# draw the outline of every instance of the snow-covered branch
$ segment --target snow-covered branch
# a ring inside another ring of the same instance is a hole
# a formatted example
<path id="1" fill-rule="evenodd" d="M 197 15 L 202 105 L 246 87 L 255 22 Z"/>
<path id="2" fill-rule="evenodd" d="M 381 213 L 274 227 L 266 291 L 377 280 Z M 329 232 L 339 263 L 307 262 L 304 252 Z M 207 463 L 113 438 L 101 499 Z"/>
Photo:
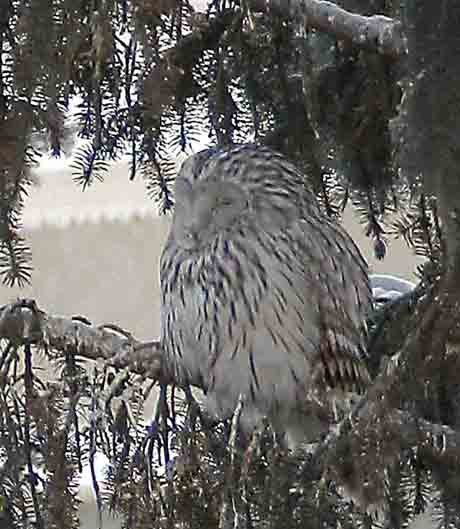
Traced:
<path id="1" fill-rule="evenodd" d="M 281 13 L 295 17 L 303 16 L 307 27 L 315 28 L 333 35 L 337 38 L 351 42 L 361 47 L 394 57 L 407 53 L 407 45 L 401 22 L 382 15 L 365 16 L 349 12 L 332 2 L 320 0 L 292 0 L 288 2 L 281 0 L 254 0 L 253 4 L 256 11 L 273 9 Z"/>
<path id="2" fill-rule="evenodd" d="M 328 33 L 339 39 L 351 42 L 360 47 L 393 57 L 401 56 L 407 52 L 407 46 L 401 22 L 382 15 L 364 16 L 346 11 L 334 3 L 320 0 L 292 0 L 288 2 L 281 0 L 251 0 L 248 5 L 252 11 L 262 13 L 276 12 L 288 18 L 302 17 L 307 27 L 314 28 Z M 165 53 L 162 61 L 149 75 L 145 82 L 143 98 L 148 107 L 158 112 L 174 102 L 174 96 L 177 86 L 190 76 L 193 67 L 200 58 L 205 50 L 216 48 L 225 32 L 229 28 L 241 17 L 241 12 L 229 8 L 209 21 L 204 21 L 193 31 Z"/>

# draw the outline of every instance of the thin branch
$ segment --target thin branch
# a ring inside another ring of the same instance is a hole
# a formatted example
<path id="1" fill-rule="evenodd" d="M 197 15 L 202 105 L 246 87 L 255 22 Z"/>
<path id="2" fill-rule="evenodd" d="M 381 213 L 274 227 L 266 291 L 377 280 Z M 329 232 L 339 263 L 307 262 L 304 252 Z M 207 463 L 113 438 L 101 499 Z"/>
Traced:
<path id="1" fill-rule="evenodd" d="M 406 446 L 417 446 L 424 448 L 439 449 L 438 444 L 442 440 L 439 456 L 443 454 L 446 448 L 460 447 L 460 432 L 447 425 L 433 423 L 427 420 L 413 416 L 410 412 L 391 408 L 385 406 L 384 419 L 387 429 L 392 425 L 396 425 L 390 430 L 399 432 L 400 440 Z M 382 414 L 383 401 L 388 390 L 388 377 L 384 376 L 374 383 L 370 390 L 355 407 L 349 416 L 345 418 L 339 426 L 331 431 L 324 441 L 318 445 L 311 460 L 305 462 L 304 471 L 312 464 L 323 466 L 334 457 L 341 444 L 347 437 L 349 433 L 359 419 L 365 419 L 376 422 Z"/>

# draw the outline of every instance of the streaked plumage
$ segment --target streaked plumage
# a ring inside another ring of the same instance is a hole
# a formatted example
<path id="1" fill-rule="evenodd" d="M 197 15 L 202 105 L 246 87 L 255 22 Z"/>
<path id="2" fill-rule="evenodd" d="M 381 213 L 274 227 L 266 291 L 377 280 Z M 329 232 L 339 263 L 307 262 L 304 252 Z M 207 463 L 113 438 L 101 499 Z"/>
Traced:
<path id="1" fill-rule="evenodd" d="M 169 237 L 161 258 L 162 320 L 162 340 L 167 366 L 175 381 L 200 387 L 206 392 L 208 409 L 219 419 L 231 416 L 241 394 L 244 404 L 241 424 L 249 432 L 266 415 L 278 430 L 287 432 L 292 442 L 313 440 L 330 425 L 331 400 L 348 392 L 361 391 L 369 380 L 363 361 L 366 340 L 365 315 L 371 301 L 366 264 L 352 240 L 338 224 L 323 215 L 312 192 L 307 188 L 305 176 L 280 155 L 266 148 L 245 145 L 225 150 L 206 150 L 186 159 L 176 179 L 176 206 Z"/>

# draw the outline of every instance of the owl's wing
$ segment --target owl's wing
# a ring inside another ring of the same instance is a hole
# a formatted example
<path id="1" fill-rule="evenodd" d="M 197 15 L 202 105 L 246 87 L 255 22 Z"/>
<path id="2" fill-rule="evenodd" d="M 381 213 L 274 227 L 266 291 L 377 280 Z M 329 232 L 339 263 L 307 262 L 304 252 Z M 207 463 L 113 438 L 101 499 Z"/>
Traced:
<path id="1" fill-rule="evenodd" d="M 311 294 L 310 298 L 316 305 L 316 316 L 319 326 L 317 358 L 320 361 L 317 366 L 319 375 L 329 387 L 340 387 L 345 390 L 362 391 L 370 380 L 363 361 L 366 351 L 367 333 L 366 318 L 372 306 L 372 293 L 368 277 L 367 266 L 359 250 L 351 238 L 339 224 L 324 218 L 311 217 L 294 223 L 290 229 L 293 239 L 297 241 L 299 254 L 303 256 L 305 264 L 305 284 Z"/>
<path id="2" fill-rule="evenodd" d="M 372 298 L 367 272 L 367 266 L 358 249 L 346 232 L 337 224 L 322 218 L 312 216 L 294 220 L 285 229 L 272 233 L 259 253 L 265 258 L 270 275 L 271 288 L 264 303 L 262 313 L 271 314 L 272 319 L 279 322 L 278 316 L 282 316 L 284 329 L 289 328 L 295 321 L 297 335 L 303 329 L 304 348 L 316 348 L 315 357 L 321 352 L 323 362 L 331 367 L 324 375 L 331 378 L 328 384 L 333 385 L 340 383 L 347 385 L 346 373 L 341 374 L 342 369 L 359 368 L 366 346 L 366 315 L 371 306 Z M 332 359 L 336 364 L 336 370 L 331 363 Z M 350 372 L 351 381 L 356 375 Z M 356 383 L 360 383 L 358 373 Z M 340 360 L 346 363 L 342 366 Z"/>

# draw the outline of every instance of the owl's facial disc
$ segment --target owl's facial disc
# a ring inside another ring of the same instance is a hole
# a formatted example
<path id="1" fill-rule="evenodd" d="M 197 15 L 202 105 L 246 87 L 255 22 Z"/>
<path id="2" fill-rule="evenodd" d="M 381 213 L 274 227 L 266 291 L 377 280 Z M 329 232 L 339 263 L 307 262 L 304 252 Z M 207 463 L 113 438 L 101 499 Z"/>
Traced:
<path id="1" fill-rule="evenodd" d="M 232 230 L 238 222 L 247 207 L 247 202 L 240 188 L 230 182 L 200 181 L 192 184 L 184 179 L 178 178 L 176 185 L 176 204 L 173 222 L 174 235 L 178 244 L 187 250 L 193 251 L 212 244 L 218 236 L 224 234 L 230 236 Z"/>

